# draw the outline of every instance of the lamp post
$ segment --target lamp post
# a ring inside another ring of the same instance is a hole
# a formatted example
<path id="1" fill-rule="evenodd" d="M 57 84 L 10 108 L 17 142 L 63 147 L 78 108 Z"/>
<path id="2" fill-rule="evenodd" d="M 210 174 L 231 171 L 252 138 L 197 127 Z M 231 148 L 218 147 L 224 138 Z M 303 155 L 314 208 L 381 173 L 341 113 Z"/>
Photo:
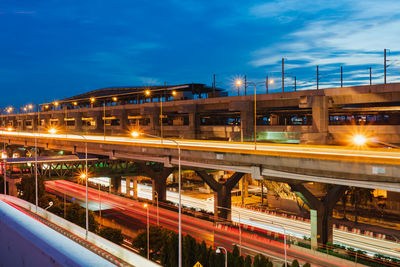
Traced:
<path id="1" fill-rule="evenodd" d="M 239 255 L 241 255 L 242 243 L 242 238 L 241 225 L 241 221 L 240 212 L 239 211 L 235 211 L 238 213 L 239 223 L 239 228 L 238 226 L 239 230 Z M 232 209 L 227 208 L 225 207 L 217 206 L 218 209 L 223 209 L 228 210 L 232 212 Z"/>
<path id="2" fill-rule="evenodd" d="M 165 138 L 161 138 L 161 137 L 145 133 L 140 133 L 135 131 L 131 133 L 131 136 L 135 138 L 139 137 L 139 135 L 144 135 L 152 138 L 156 138 L 161 140 L 167 140 L 172 142 L 175 143 L 178 149 L 178 184 L 179 204 L 179 210 L 178 229 L 179 227 L 178 234 L 178 267 L 182 267 L 182 230 L 181 223 L 182 225 L 181 212 L 182 208 L 181 201 L 181 151 L 180 144 L 176 140 Z"/>
<path id="3" fill-rule="evenodd" d="M 243 82 L 239 79 L 236 80 L 237 90 L 237 94 L 239 97 L 240 93 L 240 86 L 242 83 Z"/>
<path id="4" fill-rule="evenodd" d="M 86 182 L 85 184 L 86 190 L 85 189 L 86 212 L 85 216 L 86 218 L 86 229 L 85 238 L 87 241 L 89 228 L 88 209 L 88 154 L 87 139 L 86 137 L 82 135 L 77 135 L 81 137 L 85 140 L 85 171 L 84 175 L 81 175 L 81 179 L 84 176 Z M 52 134 L 56 134 L 57 133 L 57 129 L 53 128 L 52 128 L 48 131 Z"/>
<path id="5" fill-rule="evenodd" d="M 283 224 L 279 224 L 274 223 L 274 221 L 270 220 L 272 221 L 269 221 L 271 224 L 280 226 L 282 228 L 284 236 L 284 255 L 285 267 L 287 267 L 287 244 L 286 233 L 286 229 Z M 263 222 L 267 222 L 266 220 L 262 220 L 250 218 L 251 221 L 257 221 L 263 223 Z"/>
<path id="6" fill-rule="evenodd" d="M 146 207 L 147 213 L 147 258 L 149 261 L 149 207 L 147 203 L 145 204 L 144 205 L 145 209 Z"/>
<path id="7" fill-rule="evenodd" d="M 216 250 L 216 253 L 219 254 L 221 253 L 221 250 L 224 250 L 225 254 L 225 267 L 229 266 L 227 264 L 227 251 L 224 247 L 218 246 Z"/>
<path id="8" fill-rule="evenodd" d="M 256 88 L 258 84 L 262 84 L 265 82 L 259 82 L 257 83 L 253 82 L 249 82 L 247 83 L 254 86 L 254 150 L 256 150 L 257 146 L 257 112 L 256 107 L 257 109 L 256 100 Z"/>
<path id="9" fill-rule="evenodd" d="M 159 226 L 159 210 L 158 197 L 158 193 L 157 191 L 153 191 L 155 192 L 156 201 L 156 205 L 157 219 L 157 226 Z"/>

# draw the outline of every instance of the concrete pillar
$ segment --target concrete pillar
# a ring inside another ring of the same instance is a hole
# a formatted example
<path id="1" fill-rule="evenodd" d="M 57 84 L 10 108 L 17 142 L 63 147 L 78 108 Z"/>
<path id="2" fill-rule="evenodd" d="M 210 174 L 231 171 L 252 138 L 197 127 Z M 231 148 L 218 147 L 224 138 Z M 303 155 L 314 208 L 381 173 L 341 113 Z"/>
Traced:
<path id="1" fill-rule="evenodd" d="M 326 144 L 328 135 L 329 115 L 329 110 L 328 112 L 329 105 L 328 96 L 313 96 L 312 103 L 312 114 L 313 122 L 312 126 L 314 135 L 312 139 L 314 139 L 312 143 L 321 144 Z"/>
<path id="2" fill-rule="evenodd" d="M 157 196 L 156 196 L 158 193 L 158 200 L 161 201 L 165 201 L 166 199 L 166 179 L 162 179 L 162 177 L 158 177 L 157 179 L 152 179 L 152 189 L 153 193 L 152 197 L 153 201 L 155 201 Z"/>
<path id="3" fill-rule="evenodd" d="M 199 134 L 200 126 L 200 120 L 198 115 L 197 112 L 190 112 L 189 115 L 189 129 L 187 133 L 185 133 L 184 138 L 187 139 L 197 139 L 197 138 L 200 133 Z"/>
<path id="4" fill-rule="evenodd" d="M 243 109 L 241 111 L 240 109 L 241 127 L 241 131 L 243 132 L 243 136 L 244 140 L 253 140 L 254 128 L 254 109 L 253 102 L 252 102 Z"/>
<path id="5" fill-rule="evenodd" d="M 249 174 L 247 174 L 243 176 L 239 184 L 239 189 L 241 193 L 241 204 L 244 205 L 245 203 L 245 198 L 248 197 L 248 184 Z"/>
<path id="6" fill-rule="evenodd" d="M 332 214 L 332 210 L 335 205 L 345 192 L 347 188 L 346 186 L 336 185 L 329 189 L 325 197 L 324 196 L 321 200 L 316 197 L 302 184 L 290 184 L 292 190 L 308 205 L 310 209 L 311 231 L 311 246 L 313 249 L 317 249 L 319 245 L 324 245 L 329 242 L 332 243 L 333 233 L 331 218 Z"/>
<path id="7" fill-rule="evenodd" d="M 224 185 L 223 184 L 219 191 L 214 192 L 214 216 L 218 219 L 222 219 L 231 220 L 231 190 Z"/>
<path id="8" fill-rule="evenodd" d="M 239 182 L 239 180 L 243 177 L 244 173 L 234 173 L 225 183 L 221 184 L 215 180 L 213 176 L 208 174 L 204 171 L 196 170 L 197 174 L 213 189 L 214 193 L 214 213 L 215 217 L 219 219 L 230 220 L 231 218 L 231 191 L 235 185 Z"/>
<path id="9" fill-rule="evenodd" d="M 166 199 L 166 181 L 169 176 L 175 169 L 176 168 L 166 168 L 164 167 L 161 172 L 157 172 L 153 170 L 150 166 L 148 166 L 144 163 L 137 163 L 138 166 L 145 176 L 150 177 L 152 180 L 152 187 L 153 191 L 152 200 L 156 202 L 156 194 L 158 194 L 158 200 L 161 201 L 165 201 Z"/>

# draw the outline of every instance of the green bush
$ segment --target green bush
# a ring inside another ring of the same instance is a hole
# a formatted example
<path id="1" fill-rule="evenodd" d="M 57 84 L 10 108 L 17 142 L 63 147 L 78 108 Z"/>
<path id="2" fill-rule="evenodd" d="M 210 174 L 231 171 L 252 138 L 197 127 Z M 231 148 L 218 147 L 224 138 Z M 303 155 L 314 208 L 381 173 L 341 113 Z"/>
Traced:
<path id="1" fill-rule="evenodd" d="M 118 229 L 110 227 L 104 227 L 100 229 L 99 234 L 101 236 L 110 241 L 120 245 L 121 244 L 122 244 L 124 238 L 120 229 Z"/>

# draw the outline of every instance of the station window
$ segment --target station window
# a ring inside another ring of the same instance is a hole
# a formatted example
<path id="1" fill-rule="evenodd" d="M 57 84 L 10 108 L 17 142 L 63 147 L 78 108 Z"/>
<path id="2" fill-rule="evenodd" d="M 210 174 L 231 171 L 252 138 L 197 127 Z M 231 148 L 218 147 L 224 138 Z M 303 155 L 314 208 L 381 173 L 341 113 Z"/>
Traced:
<path id="1" fill-rule="evenodd" d="M 75 120 L 68 120 L 67 122 L 66 120 L 66 125 L 69 126 L 75 126 Z"/>
<path id="2" fill-rule="evenodd" d="M 126 194 L 127 190 L 126 181 L 126 179 L 121 179 L 121 192 L 122 194 Z"/>

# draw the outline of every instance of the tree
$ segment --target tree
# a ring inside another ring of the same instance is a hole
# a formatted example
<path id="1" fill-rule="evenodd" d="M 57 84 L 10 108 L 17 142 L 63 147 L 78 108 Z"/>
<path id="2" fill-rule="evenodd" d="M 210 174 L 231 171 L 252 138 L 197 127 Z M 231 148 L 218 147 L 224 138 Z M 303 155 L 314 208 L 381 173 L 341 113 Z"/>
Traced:
<path id="1" fill-rule="evenodd" d="M 359 208 L 360 205 L 365 205 L 367 204 L 373 200 L 373 189 L 350 187 L 349 190 L 349 195 L 350 203 L 354 206 L 355 220 L 355 224 L 359 223 L 358 222 Z"/>
<path id="2" fill-rule="evenodd" d="M 20 194 L 20 198 L 32 203 L 35 203 L 36 199 L 35 194 L 36 196 L 35 179 L 34 175 L 29 175 L 31 176 L 23 176 L 20 183 L 16 184 L 18 190 Z M 45 193 L 45 189 L 43 181 L 43 178 L 40 176 L 38 176 L 38 198 L 40 199 L 43 195 Z"/>
<path id="3" fill-rule="evenodd" d="M 299 267 L 300 266 L 297 260 L 296 259 L 294 260 L 293 261 L 291 265 L 291 267 Z"/>
<path id="4" fill-rule="evenodd" d="M 250 256 L 248 255 L 247 255 L 244 261 L 244 267 L 252 267 L 252 261 Z"/>
<path id="5" fill-rule="evenodd" d="M 72 203 L 67 205 L 66 213 L 66 219 L 84 228 L 86 227 L 86 210 L 76 203 Z M 98 223 L 95 219 L 93 211 L 89 210 L 88 217 L 89 231 L 93 232 L 97 232 L 98 227 Z"/>
<path id="6" fill-rule="evenodd" d="M 124 238 L 123 237 L 121 229 L 118 229 L 110 227 L 104 227 L 99 231 L 99 235 L 117 244 L 122 244 Z"/>
<path id="7" fill-rule="evenodd" d="M 54 204 L 46 211 L 48 211 L 58 216 L 63 217 L 64 211 L 63 203 L 55 196 L 50 194 L 44 194 L 40 197 L 39 201 L 39 205 L 41 208 L 45 208 L 49 207 L 49 203 L 51 202 Z"/>

